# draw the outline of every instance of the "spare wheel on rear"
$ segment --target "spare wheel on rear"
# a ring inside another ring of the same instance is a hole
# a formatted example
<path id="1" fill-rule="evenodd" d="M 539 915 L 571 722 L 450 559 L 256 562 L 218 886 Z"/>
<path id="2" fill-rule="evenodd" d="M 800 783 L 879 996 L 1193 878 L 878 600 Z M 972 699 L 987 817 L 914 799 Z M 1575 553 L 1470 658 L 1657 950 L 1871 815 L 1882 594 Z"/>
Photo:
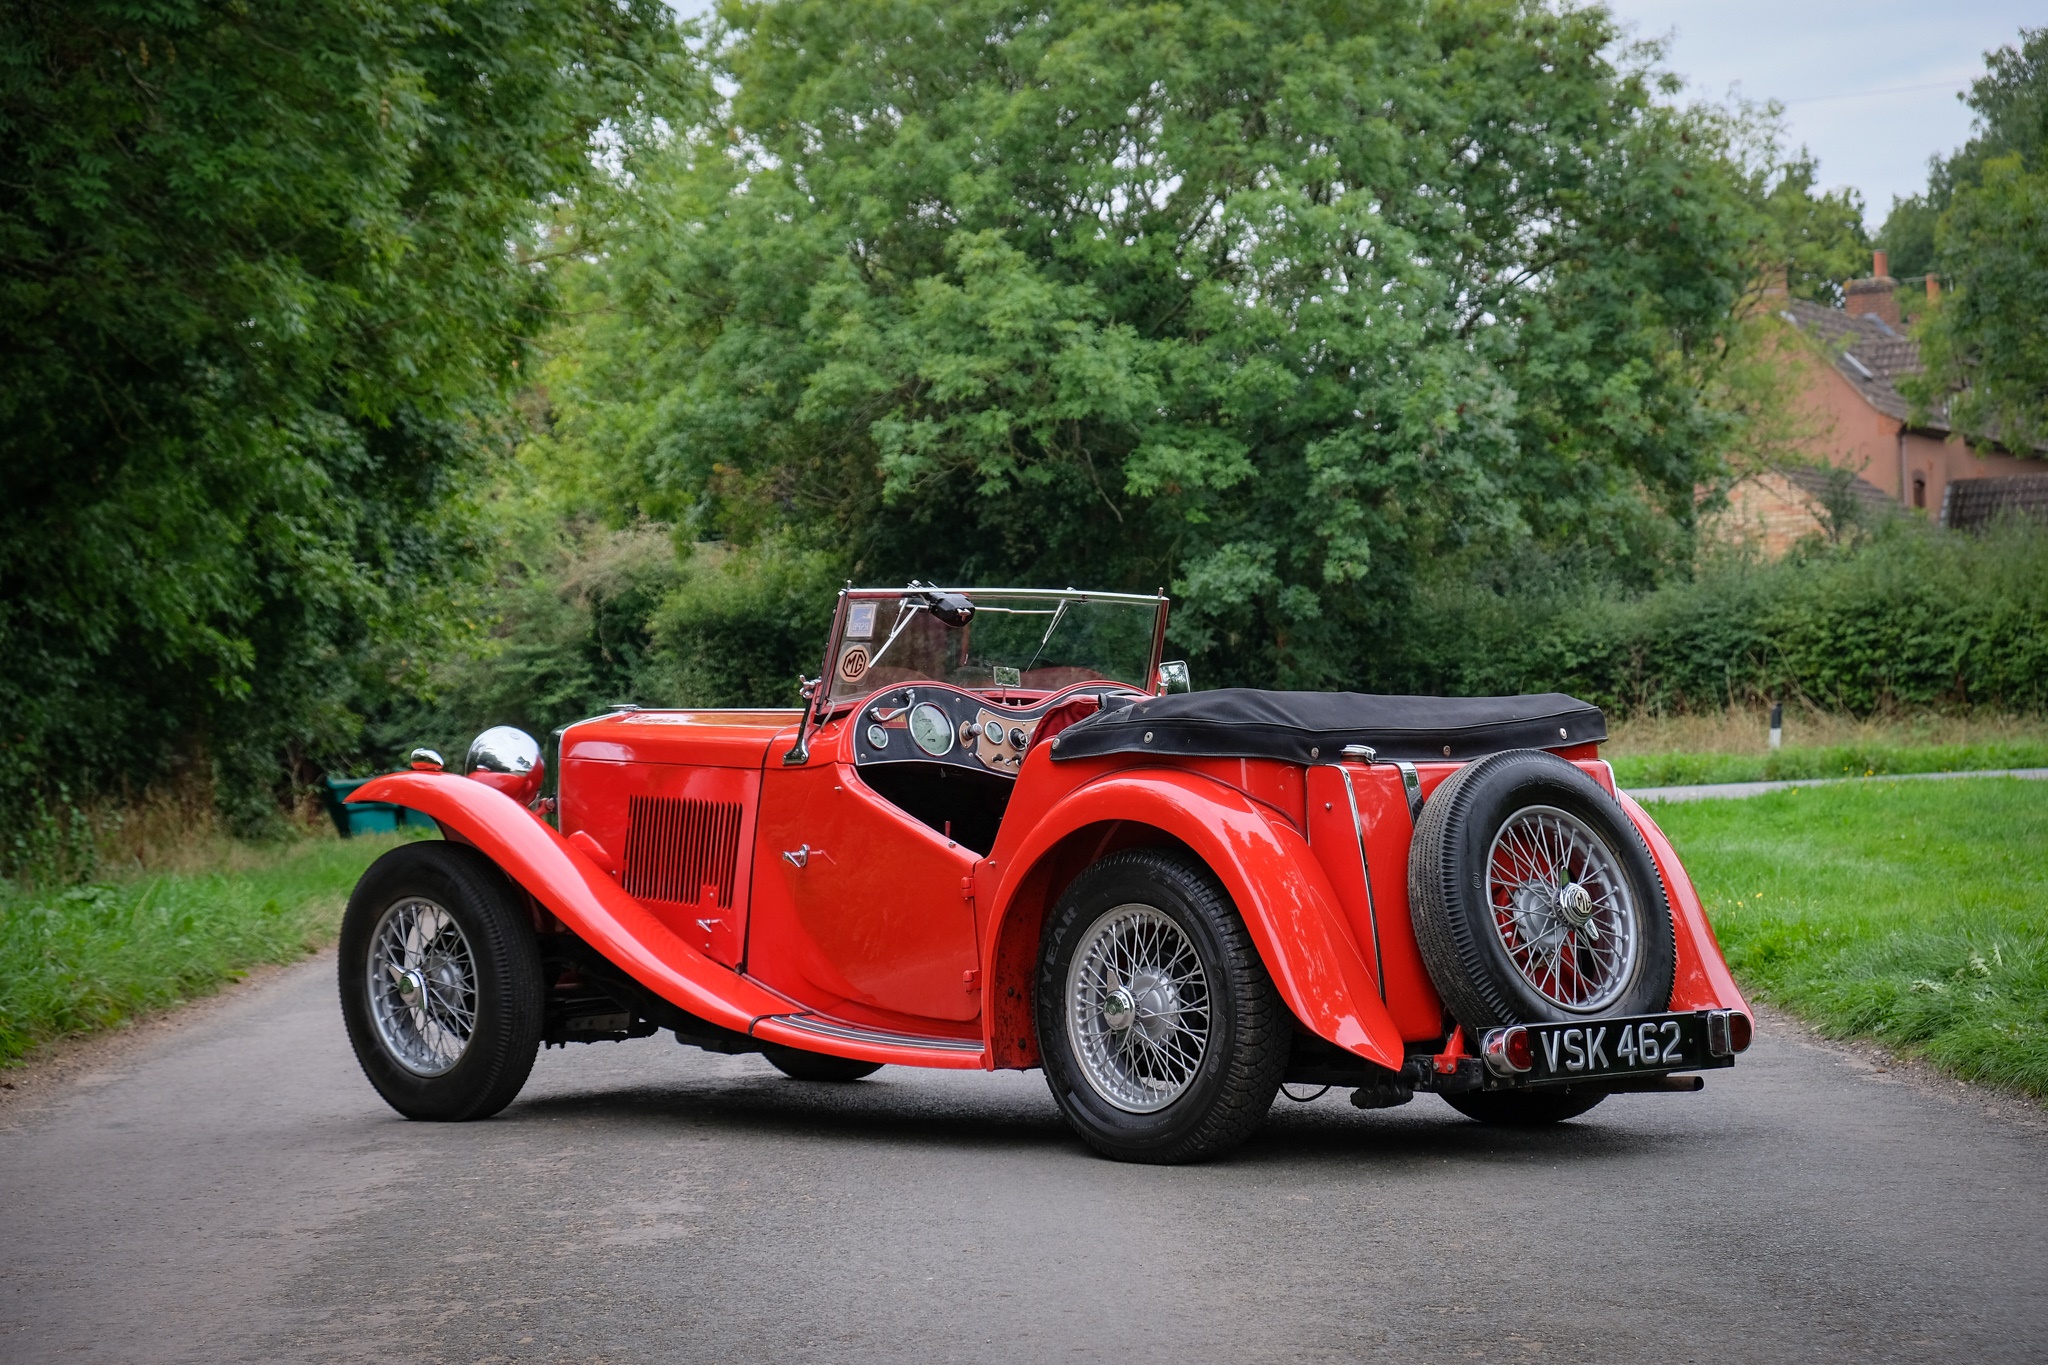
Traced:
<path id="1" fill-rule="evenodd" d="M 1497 1025 L 1650 1014 L 1669 1008 L 1675 961 L 1672 919 L 1663 883 L 1644 841 L 1616 800 L 1586 773 L 1553 753 L 1515 749 L 1461 767 L 1431 793 L 1412 838 L 1409 871 L 1411 913 L 1418 944 L 1435 986 L 1453 1018 L 1473 1033 Z"/>

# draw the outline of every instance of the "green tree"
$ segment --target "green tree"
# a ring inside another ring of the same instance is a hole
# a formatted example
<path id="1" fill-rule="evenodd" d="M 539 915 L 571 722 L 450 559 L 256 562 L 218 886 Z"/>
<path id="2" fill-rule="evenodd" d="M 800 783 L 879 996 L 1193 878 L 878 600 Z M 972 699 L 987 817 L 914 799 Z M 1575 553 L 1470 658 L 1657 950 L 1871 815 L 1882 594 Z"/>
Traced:
<path id="1" fill-rule="evenodd" d="M 1980 183 L 1986 163 L 2015 154 L 2034 166 L 2048 137 L 2048 81 L 2043 78 L 2048 59 L 2048 29 L 2022 30 L 2019 45 L 1986 53 L 1987 74 L 1959 97 L 1978 114 L 1973 137 L 1950 155 L 1930 157 L 1927 189 L 1919 195 L 1896 197 L 1875 244 L 1888 250 L 1890 270 L 1897 277 L 1915 277 L 1937 270 L 1936 239 L 1938 221 L 1960 193 Z"/>
<path id="2" fill-rule="evenodd" d="M 505 438 L 508 392 L 549 309 L 553 255 L 548 214 L 604 182 L 592 146 L 632 147 L 680 92 L 682 38 L 659 0 L 19 0 L 0 13 L 0 314 L 0 697 L 0 791 L 51 781 L 102 785 L 151 779 L 184 756 L 207 754 L 248 820 L 260 821 L 282 761 L 306 771 L 354 742 L 363 710 L 463 628 L 456 601 L 480 556 L 473 476 Z"/>
<path id="3" fill-rule="evenodd" d="M 1714 469 L 1730 419 L 1711 399 L 1711 373 L 1767 235 L 1761 169 L 1744 165 L 1736 119 L 1662 104 L 1650 52 L 1610 61 L 1616 31 L 1606 13 L 1507 0 L 1122 4 L 1101 0 L 795 0 L 726 6 L 705 58 L 732 97 L 632 168 L 641 192 L 634 229 L 586 284 L 589 315 L 549 380 L 558 440 L 604 468 L 620 509 L 678 521 L 690 535 L 747 541 L 776 530 L 868 579 L 972 579 L 1175 589 L 1177 647 L 1199 654 L 1206 680 L 1321 686 L 1354 678 L 1415 579 L 1451 557 L 1525 541 L 1574 545 L 1625 575 L 1652 578 L 1686 536 L 1696 485 Z"/>
<path id="4" fill-rule="evenodd" d="M 2020 44 L 1987 54 L 1987 75 L 1974 84 L 1967 100 L 1978 116 L 1975 136 L 1960 150 L 1932 167 L 1929 191 L 1902 219 L 1900 232 L 1925 230 L 1933 253 L 1928 268 L 1938 272 L 1949 290 L 1916 328 L 1926 370 L 1905 386 L 1922 417 L 1944 405 L 1955 428 L 2022 452 L 2048 445 L 2048 265 L 2048 28 L 2022 30 Z"/>

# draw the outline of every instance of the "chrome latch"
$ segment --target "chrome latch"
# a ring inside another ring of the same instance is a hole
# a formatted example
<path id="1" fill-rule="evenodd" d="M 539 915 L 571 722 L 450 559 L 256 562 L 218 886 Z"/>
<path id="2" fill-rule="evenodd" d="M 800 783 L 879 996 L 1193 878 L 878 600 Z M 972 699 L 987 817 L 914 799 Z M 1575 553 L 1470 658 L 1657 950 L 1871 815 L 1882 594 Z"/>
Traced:
<path id="1" fill-rule="evenodd" d="M 783 859 L 795 867 L 800 868 L 806 867 L 813 851 L 805 844 L 794 850 L 786 850 L 782 852 Z"/>
<path id="2" fill-rule="evenodd" d="M 1412 819 L 1418 819 L 1424 804 L 1418 770 L 1413 762 L 1405 761 L 1397 761 L 1396 766 L 1400 773 L 1405 790 Z"/>

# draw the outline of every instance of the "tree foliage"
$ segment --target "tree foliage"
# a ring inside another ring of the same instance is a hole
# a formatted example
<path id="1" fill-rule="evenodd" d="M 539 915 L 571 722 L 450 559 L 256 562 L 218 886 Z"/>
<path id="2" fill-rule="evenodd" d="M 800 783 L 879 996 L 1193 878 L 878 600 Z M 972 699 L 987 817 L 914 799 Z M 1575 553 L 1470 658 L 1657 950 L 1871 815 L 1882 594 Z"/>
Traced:
<path id="1" fill-rule="evenodd" d="M 1968 102 L 1978 115 L 1976 135 L 1951 157 L 1934 161 L 1927 195 L 1897 205 L 1884 233 L 1917 252 L 1925 240 L 1929 266 L 1948 284 L 1948 293 L 1916 329 L 1927 371 L 1906 388 L 1923 414 L 1944 405 L 1955 428 L 2023 452 L 2048 445 L 2048 254 L 2048 28 L 2022 31 L 2020 44 L 1987 54 L 1987 75 L 1973 86 Z"/>
<path id="2" fill-rule="evenodd" d="M 795 0 L 725 6 L 705 59 L 733 94 L 664 150 L 635 160 L 638 219 L 588 286 L 592 317 L 551 379 L 557 437 L 603 467 L 622 509 L 677 520 L 694 535 L 746 541 L 773 532 L 835 557 L 856 576 L 1175 588 L 1177 646 L 1200 655 L 1207 680 L 1321 686 L 1350 679 L 1418 575 L 1446 557 L 1530 539 L 1574 546 L 1625 575 L 1653 578 L 1689 529 L 1695 490 L 1730 433 L 1710 376 L 1771 229 L 1738 119 L 1665 105 L 1647 53 L 1610 61 L 1616 31 L 1605 13 L 1504 0 L 1145 4 Z"/>
<path id="3" fill-rule="evenodd" d="M 1870 240 L 1863 226 L 1863 202 L 1855 189 L 1818 190 L 1818 164 L 1804 151 L 1773 170 L 1760 187 L 1760 205 L 1765 223 L 1762 256 L 1768 266 L 1783 266 L 1790 294 L 1829 306 L 1842 305 L 1842 282 L 1860 275 L 1869 265 Z"/>
<path id="4" fill-rule="evenodd" d="M 480 555 L 470 489 L 506 421 L 505 400 L 533 335 L 549 318 L 548 212 L 595 181 L 592 135 L 627 146 L 646 133 L 649 91 L 675 88 L 681 41 L 658 0 L 66 0 L 21 0 L 0 16 L 0 136 L 7 168 L 0 206 L 0 638 L 1 790 L 42 781 L 149 780 L 177 757 L 205 751 L 259 815 L 281 758 L 305 761 L 348 745 L 364 706 L 462 628 L 456 600 Z"/>

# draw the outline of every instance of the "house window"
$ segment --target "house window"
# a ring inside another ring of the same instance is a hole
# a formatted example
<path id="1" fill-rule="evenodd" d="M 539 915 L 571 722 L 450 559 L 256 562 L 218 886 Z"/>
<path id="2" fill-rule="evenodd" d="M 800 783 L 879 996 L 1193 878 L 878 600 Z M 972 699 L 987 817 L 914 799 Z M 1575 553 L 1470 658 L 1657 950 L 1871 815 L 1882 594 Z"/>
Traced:
<path id="1" fill-rule="evenodd" d="M 1912 480 L 1912 503 L 1915 508 L 1924 510 L 1927 506 L 1927 479 L 1924 474 L 1916 473 Z"/>

